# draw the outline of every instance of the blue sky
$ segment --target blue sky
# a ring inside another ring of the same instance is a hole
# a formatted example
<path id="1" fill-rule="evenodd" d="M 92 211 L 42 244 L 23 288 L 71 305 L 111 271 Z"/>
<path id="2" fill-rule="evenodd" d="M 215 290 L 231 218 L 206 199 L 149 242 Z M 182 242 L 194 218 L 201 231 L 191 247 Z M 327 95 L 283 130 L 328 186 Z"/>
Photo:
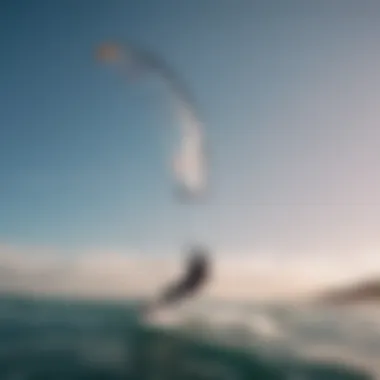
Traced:
<path id="1" fill-rule="evenodd" d="M 94 247 L 127 250 L 133 248 L 155 253 L 174 252 L 193 236 L 218 250 L 310 254 L 330 251 L 355 253 L 380 247 L 379 229 L 380 225 L 379 133 L 380 67 L 380 4 L 369 1 L 264 1 L 196 0 L 92 1 L 6 0 L 0 4 L 0 40 L 2 45 L 0 100 L 0 239 L 2 243 L 75 249 Z M 117 75 L 94 62 L 93 52 L 98 43 L 112 39 L 130 39 L 162 55 L 188 83 L 202 109 L 212 153 L 212 197 L 204 204 L 193 207 L 179 204 L 174 198 L 167 172 L 167 146 L 170 116 L 163 100 L 165 91 L 147 83 L 127 85 Z"/>

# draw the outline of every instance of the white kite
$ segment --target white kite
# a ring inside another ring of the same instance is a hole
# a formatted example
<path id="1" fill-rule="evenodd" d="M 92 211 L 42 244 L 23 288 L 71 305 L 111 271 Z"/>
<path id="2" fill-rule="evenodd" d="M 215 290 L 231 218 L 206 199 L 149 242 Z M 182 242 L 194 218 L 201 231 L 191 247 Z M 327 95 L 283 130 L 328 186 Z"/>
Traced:
<path id="1" fill-rule="evenodd" d="M 207 187 L 206 161 L 204 131 L 202 123 L 197 114 L 194 103 L 187 89 L 174 72 L 160 57 L 130 44 L 122 45 L 107 43 L 99 47 L 96 54 L 98 59 L 115 65 L 124 71 L 129 77 L 138 78 L 146 73 L 152 72 L 162 79 L 167 86 L 171 95 L 176 113 L 178 117 L 178 123 L 181 133 L 181 140 L 177 151 L 173 159 L 172 167 L 174 179 L 176 183 L 176 193 L 181 199 L 190 200 L 195 200 L 203 197 Z"/>

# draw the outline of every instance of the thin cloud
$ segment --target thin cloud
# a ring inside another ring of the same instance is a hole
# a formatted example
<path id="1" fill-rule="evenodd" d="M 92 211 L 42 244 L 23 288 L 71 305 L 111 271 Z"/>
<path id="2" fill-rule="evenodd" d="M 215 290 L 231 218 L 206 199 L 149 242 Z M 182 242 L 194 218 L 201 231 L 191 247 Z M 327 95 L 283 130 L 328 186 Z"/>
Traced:
<path id="1" fill-rule="evenodd" d="M 131 250 L 123 252 L 110 252 L 106 250 L 88 250 L 72 255 L 52 249 L 33 247 L 13 247 L 2 245 L 0 249 L 0 291 L 6 291 L 104 298 L 123 298 L 147 296 L 154 294 L 169 281 L 179 276 L 182 270 L 181 260 L 167 257 L 155 257 Z M 273 255 L 259 255 L 252 253 L 239 254 L 225 253 L 216 257 L 212 279 L 203 296 L 219 299 L 238 300 L 278 298 L 307 295 L 329 286 L 349 283 L 357 279 L 375 276 L 380 263 L 373 251 L 361 254 L 360 258 L 356 255 L 335 256 L 331 253 L 317 256 L 287 256 L 287 262 L 276 261 Z"/>

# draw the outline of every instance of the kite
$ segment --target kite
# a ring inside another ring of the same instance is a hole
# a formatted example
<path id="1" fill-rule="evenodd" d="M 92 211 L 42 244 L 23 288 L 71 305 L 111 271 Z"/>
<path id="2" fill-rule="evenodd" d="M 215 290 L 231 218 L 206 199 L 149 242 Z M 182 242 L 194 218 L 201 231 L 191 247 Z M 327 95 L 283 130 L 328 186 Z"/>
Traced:
<path id="1" fill-rule="evenodd" d="M 180 140 L 178 148 L 173 158 L 171 169 L 175 184 L 176 195 L 182 200 L 192 201 L 202 199 L 206 191 L 207 185 L 206 160 L 204 126 L 198 115 L 195 104 L 187 88 L 172 69 L 159 56 L 131 44 L 125 44 L 105 43 L 96 50 L 96 57 L 99 61 L 107 63 L 117 67 L 130 78 L 138 79 L 148 74 L 153 74 L 159 77 L 168 88 L 168 93 L 171 97 L 177 119 L 180 132 Z"/>

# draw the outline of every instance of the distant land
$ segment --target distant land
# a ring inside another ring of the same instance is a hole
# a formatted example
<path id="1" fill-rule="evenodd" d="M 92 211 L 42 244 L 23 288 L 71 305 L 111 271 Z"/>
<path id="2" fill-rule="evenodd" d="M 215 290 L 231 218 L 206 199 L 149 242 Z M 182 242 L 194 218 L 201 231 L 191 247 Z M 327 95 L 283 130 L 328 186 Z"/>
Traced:
<path id="1" fill-rule="evenodd" d="M 319 302 L 330 304 L 348 304 L 370 302 L 375 302 L 380 304 L 380 278 L 361 281 L 356 283 L 348 286 L 334 289 L 323 292 L 318 298 Z"/>

